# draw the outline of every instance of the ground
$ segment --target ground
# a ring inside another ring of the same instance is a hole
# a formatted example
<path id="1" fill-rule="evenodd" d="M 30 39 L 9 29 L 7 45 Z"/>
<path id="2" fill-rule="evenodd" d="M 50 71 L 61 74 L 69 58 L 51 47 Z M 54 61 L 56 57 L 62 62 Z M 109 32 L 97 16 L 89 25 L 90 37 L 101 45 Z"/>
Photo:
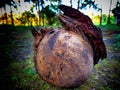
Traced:
<path id="1" fill-rule="evenodd" d="M 101 27 L 103 32 L 103 37 L 107 50 L 107 58 L 101 61 L 99 61 L 99 63 L 95 65 L 93 71 L 90 76 L 88 80 L 81 86 L 77 88 L 71 89 L 63 89 L 52 86 L 43 81 L 38 75 L 36 71 L 35 71 L 33 59 L 33 37 L 30 30 L 30 27 L 22 27 L 0 26 L 0 58 L 1 56 L 0 63 L 0 81 L 1 85 L 0 86 L 0 90 L 119 90 L 120 88 L 120 58 L 120 27 L 117 27 L 117 30 L 115 27 L 111 28 L 107 27 Z"/>

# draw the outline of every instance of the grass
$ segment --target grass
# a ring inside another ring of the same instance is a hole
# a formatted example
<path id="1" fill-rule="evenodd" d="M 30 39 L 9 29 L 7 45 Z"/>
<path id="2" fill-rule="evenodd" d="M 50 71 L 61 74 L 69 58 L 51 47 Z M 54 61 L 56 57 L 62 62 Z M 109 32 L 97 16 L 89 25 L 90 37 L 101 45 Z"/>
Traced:
<path id="1" fill-rule="evenodd" d="M 33 38 L 30 32 L 29 31 L 26 30 L 30 29 L 30 27 L 26 27 L 20 26 L 13 27 L 9 26 L 10 30 L 6 32 L 9 33 L 8 34 L 12 32 L 16 32 L 17 36 L 13 36 L 11 40 L 10 38 L 10 42 L 9 44 L 8 42 L 6 46 L 4 42 L 2 46 L 0 46 L 2 49 L 3 47 L 3 52 L 5 49 L 5 53 L 8 58 L 6 58 L 8 62 L 9 61 L 11 60 L 11 62 L 6 66 L 5 66 L 3 71 L 0 71 L 0 77 L 1 85 L 0 90 L 93 90 L 119 90 L 120 88 L 120 72 L 120 61 L 114 59 L 109 61 L 106 59 L 105 59 L 99 63 L 100 64 L 95 65 L 94 69 L 89 78 L 83 85 L 77 88 L 71 89 L 63 89 L 52 86 L 48 84 L 40 78 L 35 69 L 33 60 L 32 56 L 25 60 L 21 61 L 16 60 L 12 60 L 9 58 L 11 53 L 11 50 L 13 50 L 23 46 L 28 46 L 28 39 Z M 109 31 L 116 30 L 120 30 L 120 27 L 116 25 L 109 25 L 105 26 L 97 26 L 99 27 L 103 30 L 111 30 Z M 120 45 L 120 34 L 119 34 L 114 37 L 116 40 L 115 44 L 112 46 L 115 46 L 110 48 L 114 51 L 115 51 L 115 48 L 113 47 L 117 47 L 117 51 L 119 51 Z M 22 40 L 25 42 L 23 43 L 16 43 L 16 40 Z M 7 63 L 5 60 L 3 64 L 2 62 L 1 65 Z M 5 33 L 7 29 L 5 27 Z M 26 33 L 25 33 L 26 31 L 28 32 Z M 39 28 L 38 26 L 37 28 Z M 3 33 L 2 35 L 4 35 Z M 26 49 L 27 51 L 27 48 Z"/>
<path id="2" fill-rule="evenodd" d="M 116 41 L 113 46 L 115 50 L 116 51 L 120 51 L 120 34 L 119 34 L 114 37 L 116 40 Z"/>
<path id="3" fill-rule="evenodd" d="M 120 73 L 119 67 L 120 69 L 120 61 L 114 60 L 109 61 L 105 59 L 106 60 L 104 60 L 98 64 L 96 65 L 95 66 L 93 71 L 90 77 L 87 81 L 86 83 L 81 86 L 81 90 L 90 90 L 94 89 L 99 90 L 114 90 L 112 89 L 116 90 L 120 89 L 119 83 L 120 85 L 120 80 L 119 75 L 120 75 L 119 71 Z"/>
<path id="4" fill-rule="evenodd" d="M 13 90 L 19 89 L 24 90 L 58 90 L 58 88 L 52 86 L 43 81 L 39 76 L 35 70 L 34 65 L 34 63 L 32 59 L 28 59 L 28 60 L 20 62 L 15 62 L 17 61 L 12 62 L 12 64 L 7 67 L 6 72 L 10 74 L 6 74 L 6 76 L 10 82 L 11 83 L 9 87 L 10 88 Z M 113 60 L 109 61 L 105 59 L 106 60 L 101 61 L 99 64 L 95 65 L 94 69 L 89 78 L 83 85 L 77 88 L 71 89 L 70 90 L 90 90 L 94 89 L 99 90 L 111 90 L 115 89 L 116 90 L 120 89 L 119 85 L 120 83 L 120 76 L 119 78 L 120 72 L 120 61 L 116 60 Z M 67 90 L 69 89 L 60 89 L 59 87 L 59 90 Z"/>
<path id="5" fill-rule="evenodd" d="M 6 72 L 10 74 L 6 74 L 6 76 L 2 78 L 8 77 L 5 79 L 9 80 L 8 84 L 9 82 L 12 83 L 8 85 L 7 89 L 16 90 L 50 90 L 48 89 L 53 90 L 57 90 L 55 89 L 57 88 L 53 87 L 42 80 L 39 76 L 35 70 L 34 65 L 34 63 L 32 59 L 30 59 L 20 62 L 13 61 L 8 67 L 7 66 Z"/>
<path id="6" fill-rule="evenodd" d="M 114 38 L 115 40 L 112 46 L 110 45 L 106 47 L 110 50 L 108 51 L 110 51 L 114 53 L 115 52 L 120 52 L 120 34 L 116 34 L 118 35 L 113 36 L 113 40 Z"/>
<path id="7" fill-rule="evenodd" d="M 115 31 L 119 30 L 120 32 L 120 26 L 115 24 L 111 24 L 107 25 L 100 25 L 102 26 L 98 25 L 96 26 L 100 28 L 102 29 L 100 30 L 106 30 Z"/>

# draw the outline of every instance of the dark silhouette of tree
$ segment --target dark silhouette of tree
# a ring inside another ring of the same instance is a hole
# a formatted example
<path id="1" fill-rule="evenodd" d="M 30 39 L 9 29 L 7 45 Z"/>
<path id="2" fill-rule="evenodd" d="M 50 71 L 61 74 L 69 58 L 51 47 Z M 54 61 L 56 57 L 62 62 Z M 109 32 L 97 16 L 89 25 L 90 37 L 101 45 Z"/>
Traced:
<path id="1" fill-rule="evenodd" d="M 3 25 L 6 24 L 7 24 L 7 19 L 6 21 L 7 16 L 6 13 L 3 13 L 0 19 Z M 2 13 L 2 8 L 1 11 Z"/>
<path id="2" fill-rule="evenodd" d="M 44 19 L 45 21 L 45 17 L 48 22 L 48 24 L 53 24 L 54 20 L 52 19 L 54 18 L 56 13 L 54 12 L 58 12 L 58 6 L 59 5 L 61 4 L 61 0 L 25 0 L 23 1 L 28 2 L 32 1 L 34 4 L 34 6 L 38 12 L 39 20 L 38 26 L 39 25 L 40 25 L 44 26 L 45 22 Z M 48 4 L 50 5 L 45 6 L 45 1 L 51 4 Z M 57 5 L 54 5 L 53 2 L 57 2 L 59 4 Z"/>
<path id="3" fill-rule="evenodd" d="M 40 5 L 41 3 L 40 7 L 41 5 L 41 10 L 43 10 L 43 12 L 39 12 L 41 16 L 41 21 L 40 19 L 41 23 L 42 26 L 42 23 L 44 27 L 44 0 L 41 0 L 41 1 Z"/>
<path id="4" fill-rule="evenodd" d="M 11 20 L 13 26 L 14 26 L 14 22 L 13 15 L 12 6 L 14 6 L 14 8 L 17 8 L 17 6 L 14 1 L 11 1 L 11 3 L 10 1 L 8 5 L 10 6 Z"/>
<path id="5" fill-rule="evenodd" d="M 20 23 L 25 26 L 26 25 L 32 26 L 32 24 L 33 20 L 31 20 L 35 18 L 35 14 L 33 14 L 29 11 L 25 11 L 25 12 L 21 14 L 23 15 L 19 18 L 16 19 L 22 22 Z"/>
<path id="6" fill-rule="evenodd" d="M 48 24 L 52 25 L 53 23 L 53 17 L 56 15 L 55 12 L 54 12 L 51 10 L 49 5 L 44 8 L 44 12 L 48 21 Z"/>
<path id="7" fill-rule="evenodd" d="M 61 12 L 60 11 L 58 8 L 58 7 L 62 2 L 62 0 L 45 0 L 50 2 L 50 5 L 49 6 L 57 12 Z M 57 2 L 59 4 L 55 5 L 53 4 L 53 2 Z"/>
<path id="8" fill-rule="evenodd" d="M 116 4 L 116 6 L 112 11 L 112 12 L 114 15 L 115 19 L 117 23 L 117 25 L 120 25 L 120 4 L 119 0 L 118 0 Z"/>
<path id="9" fill-rule="evenodd" d="M 98 4 L 95 4 L 95 0 L 85 0 L 80 3 L 82 3 L 80 7 L 80 9 L 82 9 L 86 7 L 87 6 L 92 7 L 97 10 L 98 8 Z"/>
<path id="10" fill-rule="evenodd" d="M 99 9 L 100 13 L 100 25 L 102 25 L 102 9 Z"/>
<path id="11" fill-rule="evenodd" d="M 38 10 L 39 22 L 38 20 L 38 25 L 42 25 L 42 22 L 44 25 L 44 16 L 43 12 L 40 11 L 44 9 L 44 0 L 25 0 L 23 1 L 28 2 L 32 1 L 35 5 L 37 12 Z"/>
<path id="12" fill-rule="evenodd" d="M 70 0 L 70 4 L 71 8 L 73 4 L 72 1 L 73 0 Z"/>
<path id="13" fill-rule="evenodd" d="M 99 9 L 98 4 L 95 3 L 95 0 L 83 0 L 85 1 L 81 1 L 81 4 L 80 9 L 86 8 L 88 5 L 90 9 L 90 7 L 91 7 L 98 11 L 100 11 L 100 26 L 102 23 L 102 7 L 100 8 Z M 78 4 L 79 2 L 79 0 L 78 0 Z M 79 5 L 78 6 L 79 8 Z"/>
<path id="14" fill-rule="evenodd" d="M 6 5 L 9 5 L 10 7 L 11 18 L 11 22 L 13 22 L 10 24 L 14 25 L 14 21 L 13 16 L 12 6 L 15 8 L 17 8 L 17 5 L 15 1 L 13 0 L 1 0 L 0 7 L 0 8 L 4 8 L 5 12 L 6 24 L 8 23 L 7 18 L 8 20 L 7 16 Z"/>
<path id="15" fill-rule="evenodd" d="M 80 7 L 81 0 L 78 0 L 77 4 L 78 2 L 77 6 L 78 4 L 77 8 L 79 11 Z"/>
<path id="16" fill-rule="evenodd" d="M 6 1 L 5 0 L 1 0 L 0 4 L 0 8 L 3 8 L 5 12 L 4 17 L 2 17 L 3 21 L 4 24 L 4 18 L 5 16 L 6 24 L 8 23 L 7 18 L 6 5 Z"/>
<path id="17" fill-rule="evenodd" d="M 58 2 L 58 6 L 61 5 L 62 1 L 63 0 L 57 0 Z M 57 7 L 57 12 L 61 13 L 61 9 L 60 11 Z"/>
<path id="18" fill-rule="evenodd" d="M 109 9 L 108 20 L 107 24 L 111 24 L 110 19 L 110 14 L 111 10 L 112 0 L 110 0 L 110 5 Z"/>
<path id="19" fill-rule="evenodd" d="M 62 1 L 63 0 L 58 0 L 58 5 L 60 5 Z"/>

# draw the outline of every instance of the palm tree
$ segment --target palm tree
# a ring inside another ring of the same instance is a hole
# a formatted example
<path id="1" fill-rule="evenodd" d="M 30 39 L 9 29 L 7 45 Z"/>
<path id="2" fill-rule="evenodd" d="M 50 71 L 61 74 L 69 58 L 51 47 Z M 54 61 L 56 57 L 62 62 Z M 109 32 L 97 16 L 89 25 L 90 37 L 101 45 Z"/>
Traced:
<path id="1" fill-rule="evenodd" d="M 100 25 L 102 25 L 102 9 L 100 9 Z"/>
<path id="2" fill-rule="evenodd" d="M 2 7 L 3 8 L 5 12 L 4 15 L 6 21 L 6 25 L 8 23 L 7 19 L 7 15 L 6 8 L 5 0 L 1 0 L 0 7 L 2 11 Z M 2 18 L 3 20 L 4 23 L 4 18 Z"/>
<path id="3" fill-rule="evenodd" d="M 4 8 L 5 12 L 6 25 L 8 23 L 7 19 L 9 18 L 7 18 L 6 5 L 9 5 L 10 7 L 10 12 L 11 10 L 10 14 L 11 12 L 11 17 L 12 25 L 14 25 L 13 12 L 12 14 L 13 10 L 12 12 L 12 6 L 15 8 L 17 8 L 17 6 L 14 0 L 1 0 L 0 7 L 0 8 Z"/>
<path id="4" fill-rule="evenodd" d="M 112 13 L 114 14 L 115 20 L 117 25 L 120 25 L 120 4 L 119 0 L 117 0 L 116 7 L 112 9 Z"/>
<path id="5" fill-rule="evenodd" d="M 77 4 L 78 3 L 77 9 L 79 10 L 80 8 L 80 4 L 81 0 L 78 0 Z"/>
<path id="6" fill-rule="evenodd" d="M 42 22 L 44 24 L 44 18 L 43 17 L 44 15 L 43 12 L 42 13 L 40 11 L 43 10 L 44 7 L 43 6 L 44 5 L 44 0 L 31 0 L 35 4 L 36 10 L 38 11 L 38 16 L 39 16 L 39 22 L 38 22 L 38 25 L 42 25 Z M 25 0 L 25 1 L 29 1 L 30 2 L 30 0 Z M 42 18 L 41 17 L 42 17 Z M 43 19 L 42 18 L 43 18 Z"/>
<path id="7" fill-rule="evenodd" d="M 61 5 L 62 0 L 58 0 L 58 6 Z M 61 13 L 61 12 L 57 7 L 57 12 Z"/>
<path id="8" fill-rule="evenodd" d="M 63 0 L 58 0 L 58 5 L 60 5 L 62 1 Z"/>
<path id="9" fill-rule="evenodd" d="M 110 19 L 110 14 L 111 10 L 112 0 L 110 0 L 110 5 L 109 9 L 108 20 L 107 24 L 111 24 Z"/>
<path id="10" fill-rule="evenodd" d="M 14 22 L 13 15 L 12 4 L 13 3 L 9 3 L 10 8 L 10 12 L 11 16 L 10 14 L 11 18 L 11 23 L 14 27 Z M 15 8 L 17 7 L 15 6 L 14 6 Z"/>
<path id="11" fill-rule="evenodd" d="M 72 0 L 70 0 L 70 4 L 72 8 L 73 2 L 72 4 Z"/>

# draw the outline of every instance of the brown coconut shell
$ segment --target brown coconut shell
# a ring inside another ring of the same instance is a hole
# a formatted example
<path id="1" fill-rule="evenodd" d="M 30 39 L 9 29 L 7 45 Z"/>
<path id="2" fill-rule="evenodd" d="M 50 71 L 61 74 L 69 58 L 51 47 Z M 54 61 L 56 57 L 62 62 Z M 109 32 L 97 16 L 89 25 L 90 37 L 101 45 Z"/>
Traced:
<path id="1" fill-rule="evenodd" d="M 83 39 L 83 37 L 71 31 L 67 31 L 62 29 L 53 29 L 49 31 L 48 31 L 42 39 L 42 40 L 39 37 L 40 34 L 37 34 L 39 35 L 33 33 L 34 37 L 37 37 L 37 40 L 34 40 L 39 42 L 40 43 L 37 43 L 34 57 L 35 65 L 37 71 L 41 78 L 50 84 L 54 86 L 66 88 L 75 87 L 79 86 L 85 82 L 88 78 L 93 69 L 93 50 L 89 42 L 88 41 Z M 40 39 L 40 41 L 38 40 Z"/>

